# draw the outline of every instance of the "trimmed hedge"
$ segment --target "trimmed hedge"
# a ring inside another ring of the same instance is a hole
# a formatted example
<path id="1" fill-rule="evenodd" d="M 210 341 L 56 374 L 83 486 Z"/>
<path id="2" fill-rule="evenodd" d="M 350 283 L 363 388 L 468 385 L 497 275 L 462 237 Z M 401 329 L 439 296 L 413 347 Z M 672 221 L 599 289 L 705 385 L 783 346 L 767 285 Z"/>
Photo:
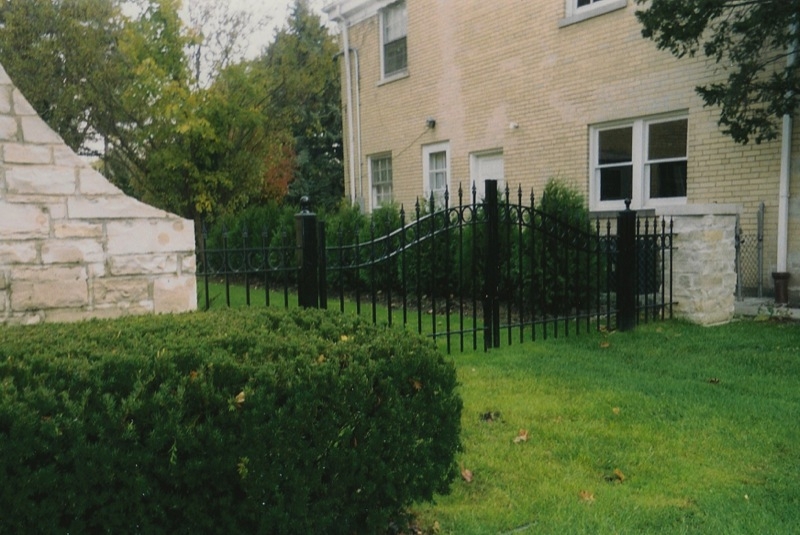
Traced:
<path id="1" fill-rule="evenodd" d="M 178 315 L 0 329 L 0 504 L 0 533 L 343 533 L 380 533 L 395 514 L 413 501 L 430 500 L 434 492 L 446 492 L 457 471 L 454 458 L 459 445 L 461 401 L 457 394 L 455 368 L 427 340 L 404 331 L 374 327 L 353 316 L 314 310 L 247 309 Z"/>

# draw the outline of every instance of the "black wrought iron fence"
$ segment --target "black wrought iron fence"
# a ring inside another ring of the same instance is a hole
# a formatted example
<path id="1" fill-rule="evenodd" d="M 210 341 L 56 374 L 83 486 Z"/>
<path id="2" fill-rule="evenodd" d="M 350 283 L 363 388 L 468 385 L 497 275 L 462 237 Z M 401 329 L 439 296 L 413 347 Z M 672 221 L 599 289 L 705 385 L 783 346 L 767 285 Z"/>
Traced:
<path id="1" fill-rule="evenodd" d="M 209 230 L 204 224 L 197 250 L 197 274 L 201 279 L 201 304 L 208 310 L 217 297 L 212 297 L 210 290 L 210 283 L 223 283 L 225 306 L 231 306 L 231 288 L 236 285 L 244 288 L 247 306 L 253 304 L 254 295 L 263 293 L 263 303 L 267 306 L 272 306 L 272 289 L 279 288 L 283 296 L 283 305 L 288 308 L 290 294 L 296 293 L 299 267 L 297 260 L 297 238 L 281 228 L 274 236 L 270 229 L 265 229 L 253 236 L 246 228 L 238 235 L 233 236 L 224 228 L 219 232 L 218 239 L 213 242 L 209 242 Z"/>
<path id="2" fill-rule="evenodd" d="M 289 294 L 296 292 L 299 306 L 336 307 L 371 316 L 372 321 L 400 325 L 443 341 L 448 351 L 485 348 L 600 329 L 628 329 L 640 322 L 672 317 L 672 222 L 654 218 L 639 218 L 629 210 L 615 220 L 601 221 L 578 215 L 546 213 L 535 208 L 533 193 L 525 200 L 519 188 L 513 201 L 508 189 L 499 197 L 495 181 L 488 181 L 486 198 L 478 201 L 474 186 L 468 194 L 459 188 L 453 205 L 447 192 L 440 207 L 432 198 L 426 203 L 417 202 L 411 215 L 402 210 L 396 228 L 382 228 L 373 219 L 366 240 L 363 233 L 326 228 L 306 206 L 296 217 L 295 240 L 265 229 L 261 245 L 255 248 L 245 235 L 239 248 L 225 234 L 220 248 L 201 244 L 197 270 L 206 290 L 205 306 L 209 308 L 208 288 L 211 281 L 224 282 L 226 303 L 230 304 L 229 288 L 235 283 L 244 286 L 249 304 L 252 289 L 257 287 L 265 292 L 265 304 L 270 305 L 270 291 L 283 293 L 283 306 L 290 306 Z"/>

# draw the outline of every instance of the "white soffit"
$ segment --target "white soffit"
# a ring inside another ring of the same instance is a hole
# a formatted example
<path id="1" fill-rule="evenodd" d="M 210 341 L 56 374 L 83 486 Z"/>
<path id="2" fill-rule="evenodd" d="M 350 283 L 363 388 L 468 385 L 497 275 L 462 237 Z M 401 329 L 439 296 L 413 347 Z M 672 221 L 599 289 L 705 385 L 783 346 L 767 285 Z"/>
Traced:
<path id="1" fill-rule="evenodd" d="M 339 22 L 346 21 L 348 26 L 355 24 L 376 15 L 381 9 L 399 0 L 337 0 L 323 7 L 323 12 L 327 14 L 330 20 Z"/>

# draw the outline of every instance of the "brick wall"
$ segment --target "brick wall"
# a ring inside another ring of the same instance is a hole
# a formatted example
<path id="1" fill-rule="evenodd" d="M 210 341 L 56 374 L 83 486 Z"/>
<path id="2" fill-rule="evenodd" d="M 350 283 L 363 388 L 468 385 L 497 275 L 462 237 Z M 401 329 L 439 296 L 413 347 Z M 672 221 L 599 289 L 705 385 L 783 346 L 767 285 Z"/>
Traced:
<path id="1" fill-rule="evenodd" d="M 0 323 L 34 323 L 44 321 L 72 321 L 96 317 L 111 317 L 129 314 L 178 312 L 196 309 L 196 291 L 193 223 L 144 204 L 126 196 L 71 151 L 34 111 L 0 66 Z"/>

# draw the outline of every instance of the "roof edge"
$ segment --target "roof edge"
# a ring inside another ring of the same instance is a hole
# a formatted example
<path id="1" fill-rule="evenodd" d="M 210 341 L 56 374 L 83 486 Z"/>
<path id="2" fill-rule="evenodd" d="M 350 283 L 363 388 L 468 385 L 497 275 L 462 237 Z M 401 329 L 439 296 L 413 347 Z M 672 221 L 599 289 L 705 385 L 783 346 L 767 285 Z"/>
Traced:
<path id="1" fill-rule="evenodd" d="M 330 20 L 335 22 L 344 23 L 348 26 L 355 24 L 374 16 L 382 9 L 399 0 L 336 0 L 323 7 L 322 11 L 328 16 Z"/>

